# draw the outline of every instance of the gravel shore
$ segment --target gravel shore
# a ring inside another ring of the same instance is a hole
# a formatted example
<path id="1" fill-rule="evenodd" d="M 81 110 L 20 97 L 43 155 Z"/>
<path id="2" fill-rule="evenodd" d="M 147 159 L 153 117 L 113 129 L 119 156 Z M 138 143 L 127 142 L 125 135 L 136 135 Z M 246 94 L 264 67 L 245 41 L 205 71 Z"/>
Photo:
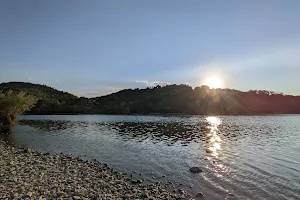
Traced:
<path id="1" fill-rule="evenodd" d="M 85 161 L 77 158 L 73 158 L 63 155 L 49 155 L 40 153 L 30 149 L 22 149 L 11 147 L 0 140 L 0 199 L 36 199 L 40 200 L 51 199 L 76 199 L 74 200 L 85 199 L 184 199 L 186 194 L 171 194 L 160 186 L 152 184 L 143 184 L 141 179 L 134 180 L 120 173 L 113 170 L 106 165 L 103 165 L 97 162 Z"/>

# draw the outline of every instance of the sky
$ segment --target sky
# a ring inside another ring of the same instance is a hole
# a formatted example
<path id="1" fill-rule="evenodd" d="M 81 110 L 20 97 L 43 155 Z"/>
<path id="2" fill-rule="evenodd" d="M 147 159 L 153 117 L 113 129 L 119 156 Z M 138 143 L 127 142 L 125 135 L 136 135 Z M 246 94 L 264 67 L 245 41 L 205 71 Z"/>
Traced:
<path id="1" fill-rule="evenodd" d="M 253 0 L 249 1 L 231 0 L 216 0 L 206 1 L 192 0 L 186 1 L 180 0 L 101 0 L 89 1 L 67 0 L 37 1 L 0 0 L 0 82 L 21 81 L 43 84 L 81 96 L 91 97 L 104 95 L 126 88 L 144 88 L 150 86 L 172 84 L 188 84 L 194 87 L 203 85 L 206 78 L 213 76 L 222 80 L 222 88 L 230 88 L 246 91 L 253 89 L 262 89 L 296 95 L 300 95 L 300 0 Z"/>

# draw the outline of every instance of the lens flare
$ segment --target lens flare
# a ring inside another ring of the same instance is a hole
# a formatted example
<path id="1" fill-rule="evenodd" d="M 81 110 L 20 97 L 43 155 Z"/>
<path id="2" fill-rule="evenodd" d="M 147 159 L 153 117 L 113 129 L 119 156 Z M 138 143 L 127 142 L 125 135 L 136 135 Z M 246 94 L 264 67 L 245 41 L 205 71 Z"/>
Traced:
<path id="1" fill-rule="evenodd" d="M 205 84 L 203 85 L 206 85 L 213 89 L 216 88 L 221 88 L 222 84 L 222 82 L 220 78 L 215 76 L 211 77 L 209 77 L 206 79 L 205 80 L 203 83 Z"/>

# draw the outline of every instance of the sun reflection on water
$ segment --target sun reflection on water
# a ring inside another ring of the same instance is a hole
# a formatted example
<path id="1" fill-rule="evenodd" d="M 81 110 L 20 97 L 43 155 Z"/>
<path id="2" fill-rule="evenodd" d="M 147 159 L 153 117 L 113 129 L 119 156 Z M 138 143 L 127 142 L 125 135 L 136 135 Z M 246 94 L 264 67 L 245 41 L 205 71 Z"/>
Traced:
<path id="1" fill-rule="evenodd" d="M 217 158 L 218 158 L 219 153 L 218 153 L 221 149 L 221 139 L 218 135 L 218 127 L 222 122 L 220 118 L 210 116 L 212 117 L 207 117 L 206 120 L 208 123 L 209 124 L 208 127 L 210 131 L 210 132 L 206 134 L 207 142 L 208 140 L 208 145 L 206 151 L 209 155 L 214 157 Z"/>

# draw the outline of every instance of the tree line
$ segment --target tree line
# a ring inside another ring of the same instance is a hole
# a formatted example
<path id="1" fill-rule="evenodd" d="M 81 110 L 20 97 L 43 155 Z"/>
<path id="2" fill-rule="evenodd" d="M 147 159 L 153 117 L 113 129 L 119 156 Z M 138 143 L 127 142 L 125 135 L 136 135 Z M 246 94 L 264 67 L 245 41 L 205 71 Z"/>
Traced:
<path id="1" fill-rule="evenodd" d="M 230 89 L 211 89 L 207 86 L 193 88 L 187 85 L 177 85 L 157 86 L 152 88 L 138 89 L 126 89 L 109 95 L 93 98 L 78 97 L 66 92 L 56 90 L 53 88 L 43 85 L 28 83 L 14 82 L 0 84 L 0 90 L 4 91 L 11 90 L 18 92 L 23 91 L 27 94 L 37 98 L 37 102 L 35 106 L 25 113 L 30 114 L 188 114 L 211 115 L 245 115 L 278 114 L 300 114 L 300 96 L 286 95 L 264 90 L 253 90 L 246 92 Z"/>

